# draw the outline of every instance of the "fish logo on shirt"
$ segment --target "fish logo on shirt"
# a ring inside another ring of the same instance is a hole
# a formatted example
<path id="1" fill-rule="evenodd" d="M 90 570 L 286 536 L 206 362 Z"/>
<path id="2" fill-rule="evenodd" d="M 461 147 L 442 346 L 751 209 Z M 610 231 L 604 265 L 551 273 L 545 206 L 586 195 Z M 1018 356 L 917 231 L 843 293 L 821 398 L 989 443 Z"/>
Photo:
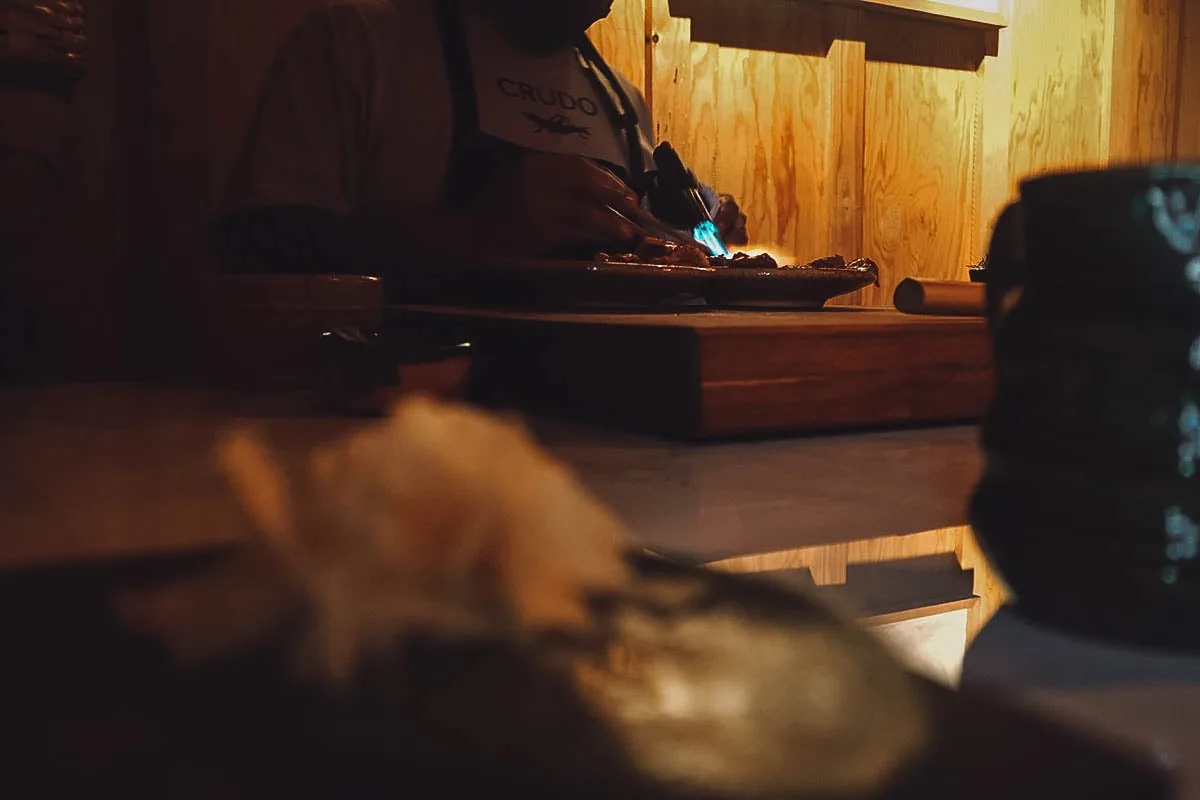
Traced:
<path id="1" fill-rule="evenodd" d="M 525 117 L 534 123 L 534 133 L 551 133 L 561 136 L 578 135 L 581 139 L 586 140 L 590 138 L 591 132 L 588 127 L 571 123 L 566 115 L 560 113 L 548 118 L 544 118 L 538 115 L 528 112 L 523 112 Z"/>

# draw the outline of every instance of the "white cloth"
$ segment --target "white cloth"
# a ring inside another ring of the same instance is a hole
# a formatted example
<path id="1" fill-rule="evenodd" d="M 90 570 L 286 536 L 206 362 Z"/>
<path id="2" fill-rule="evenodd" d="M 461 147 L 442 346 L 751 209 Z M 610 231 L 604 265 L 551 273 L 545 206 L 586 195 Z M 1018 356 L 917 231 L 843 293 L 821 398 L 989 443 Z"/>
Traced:
<path id="1" fill-rule="evenodd" d="M 603 77 L 596 72 L 594 78 L 573 48 L 547 57 L 531 56 L 517 49 L 483 17 L 464 10 L 464 24 L 473 73 L 480 132 L 530 150 L 557 154 L 578 155 L 628 168 L 628 149 L 623 136 L 614 129 L 607 100 L 601 96 L 594 81 Z"/>

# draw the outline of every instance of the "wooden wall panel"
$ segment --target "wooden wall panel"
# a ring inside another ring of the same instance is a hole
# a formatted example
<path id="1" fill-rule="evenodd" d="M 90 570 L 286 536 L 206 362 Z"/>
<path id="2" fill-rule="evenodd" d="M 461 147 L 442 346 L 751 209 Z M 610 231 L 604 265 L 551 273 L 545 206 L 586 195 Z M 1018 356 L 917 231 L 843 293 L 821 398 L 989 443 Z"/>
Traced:
<path id="1" fill-rule="evenodd" d="M 1007 179 L 1012 190 L 1026 177 L 1047 171 L 1104 165 L 1108 162 L 1114 15 L 1114 3 L 1128 0 L 1083 0 L 1073 3 L 1014 0 L 1010 15 L 1012 71 L 1010 142 Z"/>
<path id="2" fill-rule="evenodd" d="M 1181 0 L 1181 9 L 1179 55 L 1176 138 L 1175 155 L 1178 159 L 1200 160 L 1200 0 Z"/>
<path id="3" fill-rule="evenodd" d="M 977 133 L 981 81 L 975 70 L 920 66 L 909 63 L 885 63 L 867 60 L 865 89 L 866 99 L 864 147 L 864 253 L 881 265 L 881 287 L 863 290 L 863 302 L 873 305 L 889 305 L 896 285 L 905 277 L 918 276 L 951 280 L 964 279 L 975 248 Z M 962 54 L 945 52 L 937 31 L 917 22 L 888 21 L 888 26 L 912 26 L 902 37 L 910 46 L 924 39 L 929 60 L 958 62 Z M 874 37 L 868 32 L 868 60 Z"/>
<path id="4" fill-rule="evenodd" d="M 1115 12 L 1112 72 L 1112 94 L 1109 163 L 1142 163 L 1170 159 L 1174 151 L 1179 72 L 1181 0 L 1140 0 L 1140 2 L 1118 2 L 1113 7 Z"/>
<path id="5" fill-rule="evenodd" d="M 692 44 L 690 19 L 671 17 L 668 0 L 653 0 L 648 22 L 651 42 L 649 65 L 651 87 L 650 92 L 655 128 L 654 134 L 656 142 L 669 141 L 679 150 L 691 152 L 684 140 L 692 138 L 692 133 L 698 126 L 693 113 L 694 83 L 693 52 L 699 52 L 701 46 Z M 709 72 L 709 79 L 706 84 L 711 94 L 707 97 L 709 110 L 715 114 L 715 66 Z M 713 168 L 711 164 L 693 164 L 699 172 Z"/>
<path id="6" fill-rule="evenodd" d="M 649 22 L 652 42 L 651 63 L 653 108 L 656 140 L 670 142 L 688 162 L 700 179 L 711 184 L 716 184 L 720 144 L 719 135 L 721 107 L 719 102 L 720 84 L 720 46 L 692 40 L 692 23 L 690 18 L 672 16 L 668 0 L 653 0 Z"/>
<path id="7" fill-rule="evenodd" d="M 1084 0 L 1073 4 L 1045 3 L 1034 0 L 1008 0 L 1009 26 L 999 33 L 997 53 L 983 63 L 983 116 L 981 134 L 980 212 L 976 232 L 978 253 L 985 252 L 993 223 L 1003 207 L 1016 198 L 1021 180 L 1046 172 L 1103 166 L 1109 164 L 1114 134 L 1124 149 L 1138 148 L 1144 133 L 1127 134 L 1113 122 L 1114 86 L 1122 82 L 1130 88 L 1136 105 L 1138 81 L 1131 71 L 1117 64 L 1117 14 L 1124 7 L 1131 17 L 1153 17 L 1123 0 Z M 1124 35 L 1121 50 L 1149 53 L 1134 34 Z M 1124 77 L 1115 81 L 1118 70 Z"/>
<path id="8" fill-rule="evenodd" d="M 828 251 L 853 258 L 862 254 L 863 236 L 864 171 L 863 164 L 866 116 L 866 44 L 863 38 L 865 15 L 859 10 L 832 8 L 828 11 L 833 41 L 829 52 L 830 74 L 827 84 L 829 95 L 829 122 L 826 141 L 826 164 L 830 195 L 828 206 Z M 862 303 L 861 293 L 856 293 L 845 302 Z"/>
<path id="9" fill-rule="evenodd" d="M 982 110 L 980 124 L 980 163 L 979 188 L 980 198 L 976 239 L 976 252 L 982 256 L 987 253 L 994 223 L 1004 209 L 1015 197 L 1009 175 L 1009 160 L 1012 125 L 1012 100 L 1014 88 L 1013 37 L 1011 28 L 1006 28 L 998 33 L 996 55 L 987 57 L 981 69 Z"/>
<path id="10" fill-rule="evenodd" d="M 720 48 L 714 45 L 694 42 L 691 48 L 691 80 L 690 117 L 679 120 L 677 137 L 688 154 L 694 169 L 698 170 L 703 180 L 714 186 L 717 180 L 720 148 L 719 121 L 721 111 L 720 98 Z"/>
<path id="11" fill-rule="evenodd" d="M 718 190 L 735 194 L 748 217 L 748 230 L 753 243 L 805 261 L 828 254 L 827 193 L 825 146 L 828 136 L 829 96 L 825 89 L 829 76 L 828 62 L 809 56 L 721 47 L 718 62 L 720 108 L 717 133 L 719 146 L 715 179 Z"/>
<path id="12" fill-rule="evenodd" d="M 646 0 L 616 0 L 608 18 L 599 22 L 589 30 L 589 35 L 598 49 L 615 69 L 622 73 L 644 93 L 647 85 L 647 52 L 646 29 L 647 17 Z"/>
<path id="13" fill-rule="evenodd" d="M 658 0 L 653 9 L 653 97 L 659 138 L 671 141 L 700 175 L 720 191 L 736 195 L 748 217 L 748 231 L 754 244 L 794 258 L 809 259 L 828 254 L 830 245 L 831 176 L 828 168 L 833 64 L 828 58 L 827 10 L 819 5 L 758 0 L 741 5 L 690 0 L 684 5 L 690 17 L 674 16 L 667 0 Z"/>

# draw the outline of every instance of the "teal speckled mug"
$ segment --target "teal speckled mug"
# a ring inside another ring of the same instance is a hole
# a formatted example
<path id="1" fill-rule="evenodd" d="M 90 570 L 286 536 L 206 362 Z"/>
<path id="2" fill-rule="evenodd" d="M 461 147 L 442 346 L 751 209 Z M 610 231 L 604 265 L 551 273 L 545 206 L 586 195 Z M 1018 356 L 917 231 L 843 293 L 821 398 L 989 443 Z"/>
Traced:
<path id="1" fill-rule="evenodd" d="M 1200 164 L 1048 175 L 1023 183 L 1020 198 L 998 220 L 988 258 L 988 310 L 993 330 L 997 390 L 982 431 L 987 465 L 972 503 L 971 518 L 985 548 L 1016 595 L 1015 611 L 1027 618 L 1068 632 L 1124 643 L 1176 649 L 1200 649 L 1200 425 Z"/>

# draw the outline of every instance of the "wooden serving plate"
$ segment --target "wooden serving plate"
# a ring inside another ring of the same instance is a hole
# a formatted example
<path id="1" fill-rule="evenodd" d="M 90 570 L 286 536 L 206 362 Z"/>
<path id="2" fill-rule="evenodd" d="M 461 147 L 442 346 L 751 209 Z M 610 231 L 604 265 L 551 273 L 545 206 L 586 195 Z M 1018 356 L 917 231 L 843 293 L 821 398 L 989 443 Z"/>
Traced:
<path id="1" fill-rule="evenodd" d="M 416 270 L 393 280 L 387 294 L 395 303 L 453 305 L 547 311 L 670 310 L 704 305 L 715 308 L 779 309 L 820 309 L 830 299 L 870 285 L 874 277 L 859 270 L 808 268 L 756 269 L 740 267 L 702 267 L 580 261 L 506 259 L 468 264 L 450 264 Z"/>
<path id="2" fill-rule="evenodd" d="M 755 310 L 788 309 L 795 310 L 813 310 L 822 308 L 830 299 L 853 292 L 873 283 L 876 279 L 873 275 L 861 270 L 809 268 L 747 269 L 730 267 L 717 270 L 705 291 L 705 296 L 710 306 L 718 308 Z"/>

